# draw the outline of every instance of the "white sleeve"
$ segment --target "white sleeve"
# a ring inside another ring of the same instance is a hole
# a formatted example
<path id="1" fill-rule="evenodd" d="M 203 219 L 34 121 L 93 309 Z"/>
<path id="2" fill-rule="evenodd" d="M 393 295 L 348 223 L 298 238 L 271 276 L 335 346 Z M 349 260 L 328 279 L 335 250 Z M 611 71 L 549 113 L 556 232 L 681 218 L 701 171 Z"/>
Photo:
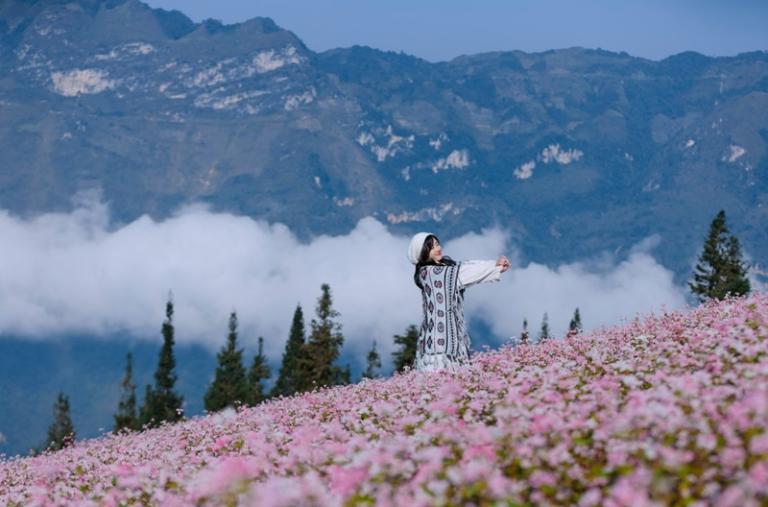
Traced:
<path id="1" fill-rule="evenodd" d="M 501 274 L 501 268 L 496 265 L 496 260 L 471 260 L 460 262 L 459 267 L 458 280 L 459 288 L 462 289 L 478 283 L 499 281 Z"/>

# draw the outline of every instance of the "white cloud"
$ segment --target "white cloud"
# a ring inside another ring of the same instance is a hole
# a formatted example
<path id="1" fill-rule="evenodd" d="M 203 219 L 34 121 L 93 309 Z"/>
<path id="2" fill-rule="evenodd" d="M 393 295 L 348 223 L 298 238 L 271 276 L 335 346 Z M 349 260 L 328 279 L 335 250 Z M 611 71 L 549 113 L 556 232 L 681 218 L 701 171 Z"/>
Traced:
<path id="1" fill-rule="evenodd" d="M 577 262 L 552 268 L 538 263 L 531 263 L 524 267 L 511 270 L 504 283 L 479 291 L 467 298 L 467 312 L 471 317 L 482 318 L 489 323 L 494 333 L 500 336 L 518 335 L 522 327 L 523 319 L 527 317 L 532 334 L 537 333 L 544 313 L 548 312 L 550 328 L 558 337 L 566 332 L 569 321 L 577 307 L 587 328 L 595 328 L 619 323 L 623 320 L 657 311 L 663 306 L 670 309 L 685 307 L 684 291 L 673 283 L 673 274 L 657 263 L 649 252 L 637 251 L 620 263 L 601 263 Z"/>
<path id="2" fill-rule="evenodd" d="M 405 259 L 408 237 L 391 234 L 382 223 L 367 217 L 345 236 L 319 236 L 308 242 L 300 242 L 287 227 L 223 213 L 213 213 L 202 207 L 188 207 L 162 222 L 143 217 L 122 226 L 111 224 L 106 206 L 85 199 L 72 214 L 47 214 L 27 220 L 0 210 L 0 267 L 0 332 L 41 338 L 68 333 L 104 334 L 119 331 L 159 340 L 166 295 L 172 289 L 176 305 L 177 338 L 180 343 L 199 342 L 216 349 L 224 342 L 228 312 L 236 309 L 239 315 L 243 340 L 251 346 L 259 335 L 266 337 L 266 353 L 274 360 L 280 360 L 295 304 L 300 303 L 309 322 L 323 282 L 331 285 L 335 306 L 340 312 L 347 344 L 361 354 L 375 337 L 385 358 L 391 353 L 391 336 L 420 321 L 421 298 L 412 281 L 413 268 Z M 469 288 L 466 297 L 467 318 L 484 320 L 498 337 L 516 335 L 525 316 L 534 332 L 544 312 L 548 312 L 553 332 L 561 334 L 577 305 L 588 328 L 608 324 L 662 307 L 677 308 L 684 305 L 683 289 L 672 284 L 672 274 L 656 262 L 647 250 L 638 250 L 622 262 L 579 262 L 551 268 L 534 262 L 521 267 L 504 231 L 493 229 L 462 236 L 445 242 L 445 252 L 455 258 L 493 258 L 505 252 L 513 258 L 513 267 L 498 284 Z M 448 236 L 448 231 L 437 230 L 438 235 Z"/>
<path id="3" fill-rule="evenodd" d="M 764 292 L 768 291 L 768 272 L 762 271 L 756 272 L 752 269 L 746 274 L 750 282 L 752 292 Z"/>

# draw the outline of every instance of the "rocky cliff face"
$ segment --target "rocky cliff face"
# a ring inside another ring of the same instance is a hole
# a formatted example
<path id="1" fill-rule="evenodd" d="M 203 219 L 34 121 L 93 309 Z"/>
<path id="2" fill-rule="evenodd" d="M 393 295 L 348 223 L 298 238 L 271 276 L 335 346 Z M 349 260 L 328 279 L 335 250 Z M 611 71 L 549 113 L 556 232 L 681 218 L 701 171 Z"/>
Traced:
<path id="1" fill-rule="evenodd" d="M 657 234 L 661 239 L 656 251 L 662 262 L 684 276 L 698 251 L 710 220 L 723 207 L 747 251 L 759 261 L 768 258 L 768 176 L 768 54 L 762 51 L 719 59 L 688 52 L 657 62 L 599 50 L 569 49 L 533 54 L 506 52 L 469 56 L 434 64 L 410 56 L 357 47 L 314 54 L 298 37 L 263 17 L 232 26 L 210 21 L 196 24 L 177 12 L 154 10 L 136 0 L 8 1 L 0 4 L 0 207 L 21 214 L 68 208 L 77 190 L 99 188 L 121 222 L 147 213 L 160 218 L 184 202 L 205 201 L 219 209 L 285 223 L 303 235 L 346 232 L 359 218 L 370 215 L 400 231 L 437 230 L 443 237 L 498 224 L 510 230 L 527 256 L 546 263 L 591 256 L 600 251 L 623 252 L 647 236 Z"/>

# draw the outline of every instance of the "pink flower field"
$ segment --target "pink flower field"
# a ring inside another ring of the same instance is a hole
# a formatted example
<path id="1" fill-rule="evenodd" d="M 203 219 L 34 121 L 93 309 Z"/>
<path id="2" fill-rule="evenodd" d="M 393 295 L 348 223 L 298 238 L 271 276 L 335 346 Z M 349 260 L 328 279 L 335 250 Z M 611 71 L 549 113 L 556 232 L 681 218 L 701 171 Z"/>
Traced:
<path id="1" fill-rule="evenodd" d="M 57 453 L 0 463 L 0 505 L 266 505 L 371 505 L 394 506 L 461 505 L 569 505 L 592 506 L 709 505 L 741 507 L 768 504 L 768 295 L 758 295 L 706 305 L 686 313 L 669 313 L 561 340 L 476 354 L 471 365 L 457 374 L 417 372 L 275 400 L 257 407 L 220 413 L 136 434 L 112 435 L 85 441 Z"/>

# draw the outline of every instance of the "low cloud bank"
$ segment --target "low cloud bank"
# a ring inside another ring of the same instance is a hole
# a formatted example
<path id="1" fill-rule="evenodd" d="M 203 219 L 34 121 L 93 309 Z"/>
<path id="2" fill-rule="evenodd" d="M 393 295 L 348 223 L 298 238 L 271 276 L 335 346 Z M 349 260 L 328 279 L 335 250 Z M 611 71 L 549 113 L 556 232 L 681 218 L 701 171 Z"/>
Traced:
<path id="1" fill-rule="evenodd" d="M 267 354 L 274 360 L 281 356 L 295 305 L 302 304 L 308 325 L 323 283 L 329 282 L 348 346 L 363 352 L 375 338 L 386 358 L 391 351 L 392 335 L 421 320 L 421 298 L 412 281 L 413 269 L 404 256 L 410 238 L 391 234 L 384 225 L 372 218 L 363 219 L 345 236 L 319 236 L 304 244 L 285 226 L 217 212 L 199 206 L 187 207 L 162 222 L 143 217 L 122 227 L 111 224 L 107 206 L 95 199 L 85 199 L 71 214 L 52 213 L 26 220 L 0 210 L 0 333 L 41 339 L 69 334 L 107 335 L 118 332 L 159 340 L 168 290 L 173 292 L 178 343 L 196 342 L 218 349 L 225 340 L 228 314 L 237 310 L 243 342 L 251 347 L 259 336 L 264 336 Z M 483 320 L 501 340 L 518 334 L 526 316 L 533 336 L 538 332 L 543 312 L 548 312 L 551 328 L 556 335 L 564 333 L 575 308 L 579 307 L 586 329 L 607 325 L 663 308 L 673 309 L 685 306 L 684 290 L 673 283 L 673 274 L 655 261 L 648 245 L 640 245 L 622 263 L 609 258 L 550 267 L 535 263 L 521 266 L 504 230 L 492 229 L 459 237 L 444 244 L 444 251 L 456 259 L 493 258 L 505 252 L 513 261 L 513 268 L 503 276 L 501 283 L 470 288 L 466 295 L 467 318 Z"/>

